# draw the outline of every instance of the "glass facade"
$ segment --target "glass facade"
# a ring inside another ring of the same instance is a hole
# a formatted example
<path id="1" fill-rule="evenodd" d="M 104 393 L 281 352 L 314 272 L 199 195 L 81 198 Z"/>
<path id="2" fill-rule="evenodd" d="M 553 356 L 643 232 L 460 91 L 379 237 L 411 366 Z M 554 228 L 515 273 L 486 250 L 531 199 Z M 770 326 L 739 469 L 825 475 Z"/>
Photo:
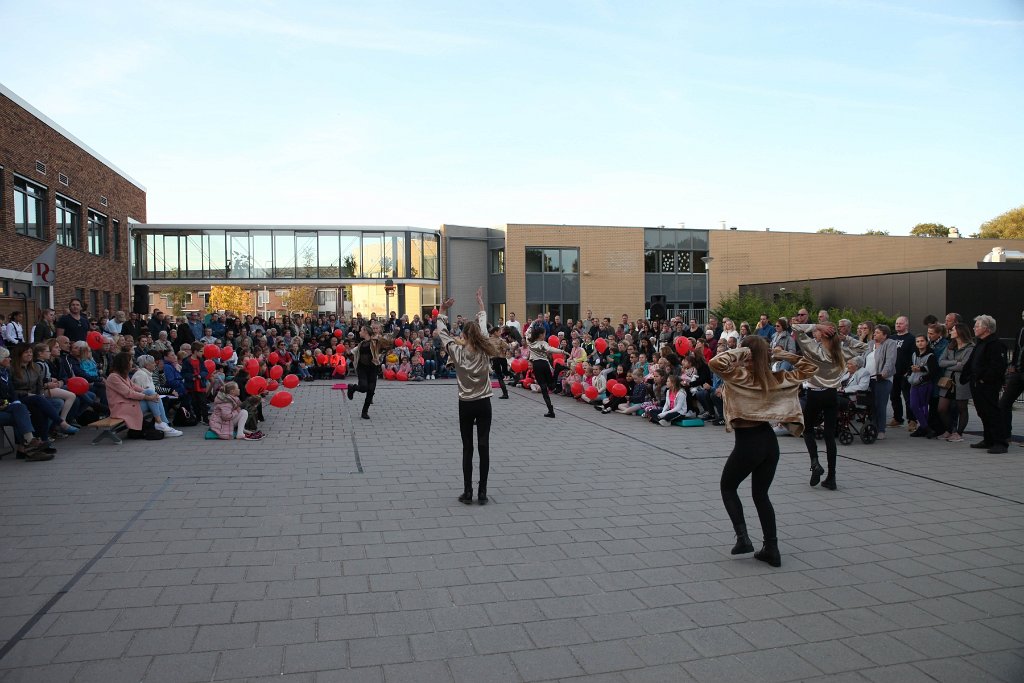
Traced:
<path id="1" fill-rule="evenodd" d="M 211 279 L 252 280 L 285 279 L 413 279 L 439 280 L 439 238 L 436 233 L 418 232 L 371 232 L 328 230 L 311 231 L 262 229 L 139 230 L 133 242 L 132 276 L 138 280 Z"/>

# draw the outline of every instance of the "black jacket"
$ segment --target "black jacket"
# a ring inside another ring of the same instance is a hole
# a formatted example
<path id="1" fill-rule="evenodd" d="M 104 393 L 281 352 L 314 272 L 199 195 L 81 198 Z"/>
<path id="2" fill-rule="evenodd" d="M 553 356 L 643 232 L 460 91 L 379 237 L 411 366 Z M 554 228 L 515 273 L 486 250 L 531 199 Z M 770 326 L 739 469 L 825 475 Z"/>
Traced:
<path id="1" fill-rule="evenodd" d="M 973 390 L 977 389 L 998 392 L 1004 382 L 1007 365 L 1007 350 L 1005 346 L 993 333 L 984 339 L 976 339 L 976 345 L 969 362 L 963 373 L 969 380 Z"/>

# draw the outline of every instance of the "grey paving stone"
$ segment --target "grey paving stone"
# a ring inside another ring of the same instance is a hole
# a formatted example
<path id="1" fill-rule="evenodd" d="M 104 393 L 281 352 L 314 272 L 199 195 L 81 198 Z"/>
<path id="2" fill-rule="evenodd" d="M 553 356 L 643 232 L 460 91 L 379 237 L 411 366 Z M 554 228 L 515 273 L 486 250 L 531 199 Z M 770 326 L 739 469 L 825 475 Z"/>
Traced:
<path id="1" fill-rule="evenodd" d="M 512 659 L 521 678 L 525 681 L 538 681 L 582 675 L 584 671 L 567 648 L 552 648 L 523 652 L 516 652 L 511 654 Z"/>
<path id="2" fill-rule="evenodd" d="M 348 667 L 348 646 L 346 641 L 339 640 L 326 642 L 294 644 L 286 645 L 283 669 L 283 673 L 312 672 Z"/>
<path id="3" fill-rule="evenodd" d="M 253 678 L 259 676 L 269 676 L 281 673 L 284 648 L 277 646 L 267 646 L 221 652 L 214 680 Z"/>
<path id="4" fill-rule="evenodd" d="M 208 652 L 170 655 L 164 655 L 153 657 L 148 671 L 143 681 L 147 683 L 196 683 L 210 681 L 214 674 L 218 658 L 218 653 Z"/>
<path id="5" fill-rule="evenodd" d="M 456 683 L 501 683 L 521 681 L 520 677 L 513 661 L 508 654 L 499 654 L 452 659 L 449 663 L 450 670 Z"/>
<path id="6" fill-rule="evenodd" d="M 390 664 L 408 662 L 412 660 L 412 654 L 408 638 L 404 636 L 391 636 L 385 637 L 360 639 L 348 641 L 351 666 L 356 667 Z"/>

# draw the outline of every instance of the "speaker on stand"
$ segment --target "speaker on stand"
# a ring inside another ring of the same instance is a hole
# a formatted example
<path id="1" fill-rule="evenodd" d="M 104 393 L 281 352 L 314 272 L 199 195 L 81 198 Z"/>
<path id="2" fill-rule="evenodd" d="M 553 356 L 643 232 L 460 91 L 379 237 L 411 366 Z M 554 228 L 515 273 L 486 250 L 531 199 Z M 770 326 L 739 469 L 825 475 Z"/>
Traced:
<path id="1" fill-rule="evenodd" d="M 134 285 L 134 289 L 133 312 L 139 315 L 147 315 L 149 312 L 149 285 Z"/>
<path id="2" fill-rule="evenodd" d="M 667 297 L 663 295 L 652 295 L 648 307 L 650 320 L 655 321 L 664 321 L 667 317 Z"/>

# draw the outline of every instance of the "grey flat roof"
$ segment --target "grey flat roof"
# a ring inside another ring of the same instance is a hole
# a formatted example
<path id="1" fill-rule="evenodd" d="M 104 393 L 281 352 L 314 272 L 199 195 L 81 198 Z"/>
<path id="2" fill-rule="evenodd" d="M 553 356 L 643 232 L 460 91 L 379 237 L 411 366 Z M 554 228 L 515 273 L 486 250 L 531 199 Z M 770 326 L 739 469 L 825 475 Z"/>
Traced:
<path id="1" fill-rule="evenodd" d="M 0 93 L 13 101 L 55 131 L 92 156 L 97 160 L 141 190 L 147 192 L 146 187 L 141 184 L 69 132 L 8 88 L 0 82 Z"/>

